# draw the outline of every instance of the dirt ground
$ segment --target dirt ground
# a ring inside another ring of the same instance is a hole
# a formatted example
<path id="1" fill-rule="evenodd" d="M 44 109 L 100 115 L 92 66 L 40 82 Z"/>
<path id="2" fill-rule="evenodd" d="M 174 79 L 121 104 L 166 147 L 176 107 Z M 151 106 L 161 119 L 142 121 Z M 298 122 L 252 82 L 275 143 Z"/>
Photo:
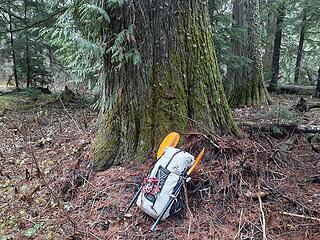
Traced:
<path id="1" fill-rule="evenodd" d="M 292 95 L 274 95 L 272 105 L 234 110 L 235 119 L 242 127 L 241 136 L 237 138 L 226 136 L 220 137 L 196 132 L 182 133 L 187 143 L 184 147 L 192 153 L 206 146 L 205 158 L 198 170 L 187 185 L 186 203 L 183 212 L 166 220 L 160 224 L 155 232 L 149 232 L 153 220 L 134 206 L 130 212 L 133 217 L 123 218 L 123 211 L 154 161 L 150 159 L 143 164 L 130 164 L 126 166 L 115 166 L 103 172 L 94 173 L 90 169 L 91 149 L 95 131 L 95 125 L 98 114 L 82 102 L 64 103 L 57 97 L 50 99 L 32 99 L 23 97 L 13 105 L 8 103 L 0 116 L 0 240 L 19 239 L 167 239 L 262 239 L 264 234 L 270 239 L 320 239 L 320 135 L 312 133 L 296 133 L 292 131 L 282 130 L 279 126 L 283 123 L 320 125 L 320 109 L 315 108 L 305 113 L 288 109 L 298 102 L 300 96 Z M 275 128 L 264 132 L 258 127 L 265 124 L 275 124 Z M 306 98 L 309 104 L 318 103 L 316 99 Z M 247 123 L 256 124 L 257 128 L 248 127 Z M 0 95 L 0 103 L 4 101 L 4 97 Z"/>

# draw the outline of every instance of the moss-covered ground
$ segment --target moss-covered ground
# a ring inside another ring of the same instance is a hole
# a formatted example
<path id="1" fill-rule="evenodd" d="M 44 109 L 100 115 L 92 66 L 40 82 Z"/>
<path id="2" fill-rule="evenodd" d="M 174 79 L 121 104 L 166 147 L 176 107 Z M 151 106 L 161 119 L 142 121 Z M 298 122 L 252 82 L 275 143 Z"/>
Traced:
<path id="1" fill-rule="evenodd" d="M 50 102 L 54 102 L 56 99 L 58 95 L 56 94 L 43 94 L 40 89 L 34 88 L 29 88 L 27 89 L 23 89 L 18 91 L 14 90 L 12 90 L 5 92 L 1 92 L 0 90 L 0 115 L 3 115 L 5 112 L 12 111 L 27 109 L 31 109 L 37 106 L 44 105 L 48 104 Z"/>

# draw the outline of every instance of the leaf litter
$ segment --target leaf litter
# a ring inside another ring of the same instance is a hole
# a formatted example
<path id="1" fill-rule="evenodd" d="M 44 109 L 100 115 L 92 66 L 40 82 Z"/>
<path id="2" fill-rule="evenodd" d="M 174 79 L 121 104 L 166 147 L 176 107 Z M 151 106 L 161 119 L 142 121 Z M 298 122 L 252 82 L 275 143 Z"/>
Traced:
<path id="1" fill-rule="evenodd" d="M 0 239 L 238 239 L 262 239 L 264 233 L 270 239 L 320 239 L 320 155 L 316 151 L 306 134 L 292 134 L 276 138 L 258 130 L 245 130 L 240 138 L 233 138 L 228 136 L 218 137 L 195 132 L 182 133 L 188 142 L 182 147 L 196 155 L 202 147 L 206 147 L 206 155 L 200 167 L 188 184 L 186 196 L 188 204 L 182 212 L 161 223 L 155 232 L 148 231 L 154 220 L 144 214 L 134 206 L 126 218 L 122 213 L 155 160 L 149 159 L 143 164 L 129 164 L 122 166 L 115 166 L 105 171 L 95 173 L 90 170 L 91 149 L 94 137 L 97 113 L 81 103 L 64 105 L 68 113 L 64 112 L 59 101 L 17 111 L 10 111 L 1 117 L 0 134 L 0 161 Z M 279 121 L 271 110 L 279 106 L 275 103 L 270 107 L 239 109 L 234 111 L 237 121 L 255 121 L 255 116 L 272 116 L 263 118 L 271 123 Z M 283 109 L 288 109 L 297 100 L 284 97 L 283 101 L 288 102 Z M 314 110 L 314 115 L 307 113 L 309 118 L 313 118 L 318 112 Z"/>

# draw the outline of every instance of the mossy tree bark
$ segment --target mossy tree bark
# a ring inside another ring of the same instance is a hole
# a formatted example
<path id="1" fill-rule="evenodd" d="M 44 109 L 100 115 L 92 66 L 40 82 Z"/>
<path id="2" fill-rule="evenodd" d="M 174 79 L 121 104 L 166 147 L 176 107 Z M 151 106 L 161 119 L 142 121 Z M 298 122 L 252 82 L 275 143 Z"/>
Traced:
<path id="1" fill-rule="evenodd" d="M 214 49 L 206 2 L 198 0 L 191 1 L 179 0 L 160 1 L 154 0 L 146 1 L 135 1 L 121 9 L 122 17 L 118 17 L 113 26 L 116 31 L 134 24 L 134 33 L 126 37 L 126 44 L 138 49 L 141 55 L 141 61 L 140 65 L 135 65 L 130 61 L 115 70 L 110 62 L 110 55 L 105 58 L 105 72 L 106 77 L 103 83 L 103 97 L 106 101 L 94 147 L 94 168 L 98 171 L 120 163 L 145 160 L 150 152 L 156 148 L 164 136 L 171 131 L 185 132 L 189 129 L 195 129 L 201 131 L 211 131 L 217 133 L 236 133 L 236 128 L 225 96 Z"/>
<path id="2" fill-rule="evenodd" d="M 229 103 L 234 107 L 239 107 L 256 105 L 266 103 L 269 101 L 269 96 L 265 86 L 263 74 L 262 59 L 260 50 L 261 48 L 260 25 L 259 10 L 259 0 L 234 0 L 233 5 L 233 17 L 236 27 L 243 29 L 240 39 L 233 39 L 233 53 L 240 58 L 249 59 L 249 60 L 245 65 L 240 68 L 231 70 L 233 71 L 229 75 L 230 79 L 233 83 L 230 90 Z"/>

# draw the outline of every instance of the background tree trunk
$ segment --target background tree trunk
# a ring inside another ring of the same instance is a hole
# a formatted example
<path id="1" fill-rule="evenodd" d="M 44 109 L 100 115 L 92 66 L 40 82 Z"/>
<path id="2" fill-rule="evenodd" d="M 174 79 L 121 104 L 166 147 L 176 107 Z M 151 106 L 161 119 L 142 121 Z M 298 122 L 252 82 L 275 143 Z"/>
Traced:
<path id="1" fill-rule="evenodd" d="M 264 79 L 270 79 L 272 74 L 272 67 L 273 47 L 274 37 L 276 29 L 276 23 L 277 17 L 274 10 L 273 10 L 276 3 L 276 1 L 274 0 L 268 0 L 264 3 L 261 4 L 265 4 L 268 9 L 268 14 L 267 21 L 265 25 L 266 30 L 266 34 L 264 42 L 264 46 L 263 63 L 264 75 Z"/>
<path id="2" fill-rule="evenodd" d="M 276 30 L 274 38 L 273 50 L 272 65 L 272 74 L 270 84 L 270 90 L 272 91 L 276 89 L 278 85 L 278 79 L 280 66 L 280 62 L 281 46 L 282 38 L 283 22 L 285 14 L 285 8 L 284 3 L 281 3 L 278 10 L 277 20 L 276 25 Z"/>
<path id="3" fill-rule="evenodd" d="M 25 39 L 26 37 L 26 64 L 27 68 L 26 70 L 27 82 L 26 86 L 29 87 L 31 82 L 31 71 L 29 49 L 29 41 L 28 30 L 26 30 Z M 27 0 L 24 0 L 24 23 L 26 27 L 27 25 Z"/>
<path id="4" fill-rule="evenodd" d="M 12 56 L 13 66 L 13 70 L 15 81 L 15 85 L 16 89 L 19 89 L 19 85 L 17 73 L 16 63 L 16 59 L 14 47 L 13 29 L 12 26 L 13 25 L 11 13 L 12 9 L 11 8 L 11 0 L 9 0 L 8 3 L 8 8 L 10 12 L 9 14 L 8 12 L 9 18 L 9 26 L 10 38 L 10 42 L 12 50 Z"/>
<path id="5" fill-rule="evenodd" d="M 320 67 L 319 65 L 318 74 L 317 80 L 316 91 L 316 97 L 318 97 L 319 99 L 320 95 Z"/>
<path id="6" fill-rule="evenodd" d="M 262 59 L 260 50 L 261 46 L 259 8 L 259 0 L 235 0 L 233 3 L 233 16 L 236 26 L 244 29 L 241 40 L 239 41 L 234 41 L 233 48 L 234 54 L 242 57 L 246 57 L 250 59 L 249 64 L 244 69 L 240 69 L 232 74 L 233 88 L 231 91 L 231 95 L 229 100 L 231 105 L 236 107 L 249 106 L 268 102 L 269 98 L 264 82 L 263 75 Z"/>
<path id="7" fill-rule="evenodd" d="M 307 77 L 310 83 L 310 85 L 315 85 L 316 84 L 311 72 L 309 67 L 307 65 L 306 67 Z"/>
<path id="8" fill-rule="evenodd" d="M 303 10 L 302 17 L 302 18 L 299 43 L 297 53 L 297 57 L 295 69 L 294 83 L 297 84 L 299 83 L 299 78 L 301 62 L 302 58 L 304 41 L 305 40 L 306 24 L 306 19 L 307 15 L 306 14 L 306 10 Z"/>
<path id="9" fill-rule="evenodd" d="M 94 161 L 93 165 L 96 170 L 102 170 L 114 164 L 133 161 L 146 160 L 149 153 L 157 147 L 163 137 L 170 131 L 186 132 L 189 128 L 204 131 L 236 133 L 236 128 L 225 96 L 214 49 L 206 4 L 197 0 L 193 1 L 173 0 L 167 2 L 153 0 L 155 1 L 135 1 L 130 5 L 125 7 L 124 16 L 113 24 L 113 28 L 119 32 L 122 26 L 127 27 L 135 21 L 134 36 L 130 36 L 128 44 L 138 49 L 141 55 L 142 62 L 137 66 L 130 61 L 119 69 L 111 71 L 110 56 L 106 56 L 104 72 L 106 76 L 103 89 L 106 100 L 104 111 L 94 147 Z"/>

